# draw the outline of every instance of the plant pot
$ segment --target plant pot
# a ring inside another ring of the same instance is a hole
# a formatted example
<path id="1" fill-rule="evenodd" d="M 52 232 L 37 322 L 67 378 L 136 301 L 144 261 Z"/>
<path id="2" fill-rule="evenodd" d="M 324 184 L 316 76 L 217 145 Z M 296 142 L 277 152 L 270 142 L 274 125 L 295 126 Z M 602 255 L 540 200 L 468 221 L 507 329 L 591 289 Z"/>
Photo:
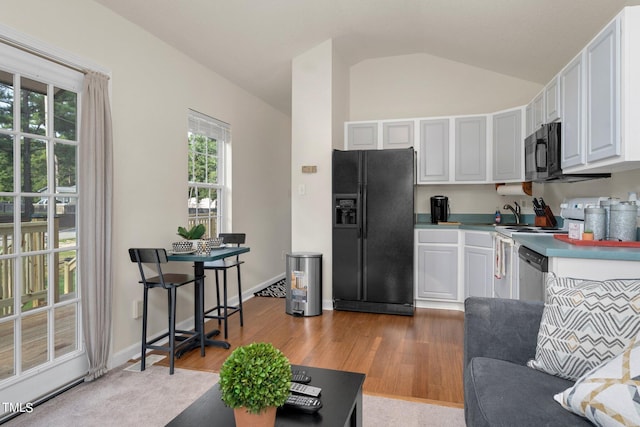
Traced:
<path id="1" fill-rule="evenodd" d="M 275 407 L 268 407 L 258 414 L 248 412 L 244 407 L 234 408 L 234 414 L 236 427 L 274 427 L 275 425 L 276 412 L 277 408 Z"/>

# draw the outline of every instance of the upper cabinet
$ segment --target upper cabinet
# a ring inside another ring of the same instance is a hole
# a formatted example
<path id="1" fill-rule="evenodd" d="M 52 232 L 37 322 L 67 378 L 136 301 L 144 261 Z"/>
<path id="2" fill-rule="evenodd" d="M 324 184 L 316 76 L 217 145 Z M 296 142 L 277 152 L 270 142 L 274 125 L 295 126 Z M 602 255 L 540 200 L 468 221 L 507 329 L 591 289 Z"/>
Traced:
<path id="1" fill-rule="evenodd" d="M 419 124 L 420 128 L 420 140 L 418 148 L 418 182 L 444 182 L 449 181 L 449 160 L 450 144 L 449 135 L 450 119 L 432 119 L 420 120 Z"/>
<path id="2" fill-rule="evenodd" d="M 524 177 L 523 168 L 524 157 L 523 152 L 524 106 L 488 115 L 462 116 L 400 120 L 383 120 L 375 122 L 345 122 L 345 150 L 382 149 L 414 147 L 417 153 L 417 184 L 485 183 L 522 181 Z"/>
<path id="3" fill-rule="evenodd" d="M 544 88 L 545 123 L 550 123 L 560 119 L 561 117 L 561 86 L 559 76 L 557 76 Z"/>
<path id="4" fill-rule="evenodd" d="M 414 123 L 413 119 L 408 121 L 403 121 L 383 122 L 383 136 L 382 149 L 409 148 L 414 145 Z"/>
<path id="5" fill-rule="evenodd" d="M 615 156 L 620 155 L 619 120 L 618 104 L 620 100 L 619 64 L 620 56 L 620 24 L 619 19 L 614 19 L 585 49 L 586 66 L 587 110 L 587 130 L 586 134 L 587 152 L 587 161 L 590 162 Z"/>
<path id="6" fill-rule="evenodd" d="M 524 155 L 523 151 L 524 145 L 522 131 L 523 109 L 520 108 L 493 115 L 493 181 L 497 182 L 514 181 L 522 181 L 524 177 L 523 170 Z"/>
<path id="7" fill-rule="evenodd" d="M 378 146 L 378 122 L 368 122 L 366 123 L 347 123 L 346 128 L 346 144 L 348 150 L 361 150 L 376 149 Z"/>
<path id="8" fill-rule="evenodd" d="M 383 121 L 359 122 L 345 123 L 345 149 L 350 150 L 363 150 L 405 148 L 409 148 L 414 146 L 414 120 L 404 120 L 398 121 L 387 120 Z"/>
<path id="9" fill-rule="evenodd" d="M 640 6 L 625 7 L 585 48 L 574 60 L 561 71 L 561 94 L 563 105 L 561 122 L 563 143 L 562 164 L 563 170 L 569 173 L 592 172 L 616 172 L 640 167 L 640 62 Z"/>
<path id="10" fill-rule="evenodd" d="M 560 76 L 561 96 L 563 108 L 561 126 L 561 139 L 562 141 L 561 164 L 563 168 L 585 164 L 585 152 L 583 144 L 584 102 L 584 67 L 583 54 L 576 57 L 570 64 L 561 71 Z"/>
<path id="11" fill-rule="evenodd" d="M 545 122 L 546 115 L 545 108 L 545 94 L 544 90 L 533 99 L 532 104 L 532 127 L 533 125 L 532 133 L 541 127 Z"/>
<path id="12" fill-rule="evenodd" d="M 486 170 L 487 148 L 486 128 L 487 116 L 474 116 L 472 117 L 461 117 L 455 119 L 455 181 L 460 182 L 477 181 L 486 182 L 487 178 Z"/>
<path id="13" fill-rule="evenodd" d="M 526 106 L 525 111 L 525 137 L 529 136 L 530 135 L 534 132 L 533 121 L 533 107 L 532 103 L 531 103 Z"/>

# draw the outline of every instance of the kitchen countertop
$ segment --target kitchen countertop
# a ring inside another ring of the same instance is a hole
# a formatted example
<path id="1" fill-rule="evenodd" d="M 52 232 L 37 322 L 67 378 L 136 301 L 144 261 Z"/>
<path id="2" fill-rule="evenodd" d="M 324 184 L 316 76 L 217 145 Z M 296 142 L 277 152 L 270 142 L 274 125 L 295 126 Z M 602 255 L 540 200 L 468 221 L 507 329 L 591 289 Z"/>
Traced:
<path id="1" fill-rule="evenodd" d="M 587 246 L 579 246 L 566 243 L 556 239 L 553 236 L 527 235 L 521 236 L 512 236 L 518 243 L 544 255 L 548 257 L 578 258 L 589 259 L 600 259 L 630 261 L 640 261 L 640 249 L 636 248 L 631 248 Z"/>
<path id="2" fill-rule="evenodd" d="M 511 237 L 517 242 L 539 253 L 548 257 L 573 258 L 614 260 L 629 261 L 640 261 L 640 249 L 636 248 L 624 248 L 572 245 L 556 239 L 551 235 L 515 235 Z M 454 229 L 484 231 L 494 231 L 494 225 L 472 223 L 466 224 L 461 222 L 460 224 L 433 224 L 429 222 L 420 221 L 415 223 L 415 229 Z"/>

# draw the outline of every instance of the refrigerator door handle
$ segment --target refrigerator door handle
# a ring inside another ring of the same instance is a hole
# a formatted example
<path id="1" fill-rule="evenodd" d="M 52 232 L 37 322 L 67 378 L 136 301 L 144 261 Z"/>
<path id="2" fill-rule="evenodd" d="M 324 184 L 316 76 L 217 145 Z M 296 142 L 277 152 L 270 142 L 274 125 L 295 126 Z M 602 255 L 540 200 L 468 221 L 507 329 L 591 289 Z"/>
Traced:
<path id="1" fill-rule="evenodd" d="M 366 239 L 367 237 L 367 230 L 368 226 L 367 221 L 367 185 L 363 183 L 362 198 L 362 206 L 361 210 L 362 214 L 362 238 Z"/>

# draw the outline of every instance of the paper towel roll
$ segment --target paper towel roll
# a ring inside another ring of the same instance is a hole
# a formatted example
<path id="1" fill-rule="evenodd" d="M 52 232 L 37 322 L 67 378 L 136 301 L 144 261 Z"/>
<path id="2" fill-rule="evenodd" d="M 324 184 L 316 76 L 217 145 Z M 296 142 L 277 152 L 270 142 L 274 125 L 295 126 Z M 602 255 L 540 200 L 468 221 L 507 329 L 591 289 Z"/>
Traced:
<path id="1" fill-rule="evenodd" d="M 525 191 L 523 187 L 522 183 L 512 184 L 499 185 L 496 192 L 500 195 L 511 196 L 524 196 L 529 195 Z"/>

